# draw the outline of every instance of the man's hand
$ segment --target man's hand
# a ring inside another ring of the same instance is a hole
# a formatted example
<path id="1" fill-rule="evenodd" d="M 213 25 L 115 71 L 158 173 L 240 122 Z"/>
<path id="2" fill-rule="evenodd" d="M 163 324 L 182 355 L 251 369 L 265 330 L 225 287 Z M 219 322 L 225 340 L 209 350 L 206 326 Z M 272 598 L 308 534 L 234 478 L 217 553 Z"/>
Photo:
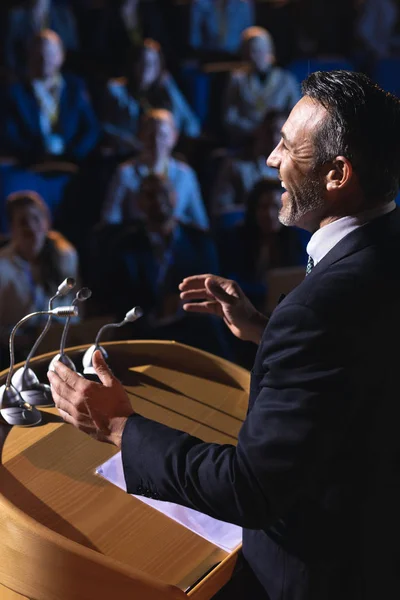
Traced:
<path id="1" fill-rule="evenodd" d="M 55 372 L 48 373 L 53 399 L 60 414 L 65 421 L 73 425 L 82 431 L 100 441 L 111 443 L 121 448 L 122 433 L 128 417 L 134 413 L 128 396 L 122 385 L 113 375 L 107 365 L 100 351 L 96 351 L 93 356 L 93 366 L 101 383 L 92 382 L 83 378 L 59 361 L 55 365 Z"/>
<path id="2" fill-rule="evenodd" d="M 222 318 L 234 335 L 240 339 L 253 342 L 259 344 L 268 319 L 255 308 L 245 295 L 238 284 L 234 281 L 208 274 L 204 274 L 185 278 L 179 286 L 181 299 L 185 301 L 183 307 L 186 311 L 217 315 Z M 201 302 L 193 302 L 201 299 Z"/>

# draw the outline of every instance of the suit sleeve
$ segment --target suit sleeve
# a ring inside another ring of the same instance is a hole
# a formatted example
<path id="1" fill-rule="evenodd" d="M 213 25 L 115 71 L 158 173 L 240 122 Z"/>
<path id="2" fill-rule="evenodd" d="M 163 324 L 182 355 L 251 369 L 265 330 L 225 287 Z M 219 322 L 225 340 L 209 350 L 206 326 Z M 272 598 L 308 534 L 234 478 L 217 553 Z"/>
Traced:
<path id="1" fill-rule="evenodd" d="M 83 160 L 96 146 L 99 136 L 99 125 L 93 109 L 91 103 L 88 93 L 83 83 L 76 81 L 77 107 L 79 111 L 79 132 L 68 151 L 75 160 Z"/>
<path id="2" fill-rule="evenodd" d="M 122 456 L 128 492 L 145 495 L 191 507 L 216 518 L 251 529 L 264 529 L 273 518 L 278 518 L 307 488 L 314 472 L 332 451 L 332 440 L 336 439 L 340 428 L 344 428 L 349 406 L 346 391 L 345 369 L 341 364 L 341 354 L 332 335 L 325 331 L 315 313 L 309 308 L 298 305 L 290 305 L 276 310 L 268 324 L 262 343 L 262 377 L 255 402 L 240 431 L 237 447 L 206 443 L 183 432 L 172 429 L 136 414 L 128 420 L 122 439 Z"/>

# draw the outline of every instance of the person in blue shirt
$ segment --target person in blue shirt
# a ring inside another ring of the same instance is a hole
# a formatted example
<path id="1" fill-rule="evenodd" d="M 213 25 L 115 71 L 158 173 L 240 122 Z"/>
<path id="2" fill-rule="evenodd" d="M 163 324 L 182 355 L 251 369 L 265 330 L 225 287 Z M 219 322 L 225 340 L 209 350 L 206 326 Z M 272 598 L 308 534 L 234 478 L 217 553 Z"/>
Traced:
<path id="1" fill-rule="evenodd" d="M 83 161 L 96 146 L 99 133 L 98 124 L 83 81 L 75 76 L 62 74 L 61 70 L 64 59 L 64 49 L 61 39 L 54 31 L 45 30 L 36 35 L 30 46 L 29 65 L 29 78 L 7 86 L 4 112 L 3 113 L 2 136 L 2 150 L 25 162 L 38 162 L 43 159 L 59 157 L 76 162 Z"/>
<path id="2" fill-rule="evenodd" d="M 187 164 L 174 158 L 171 154 L 177 139 L 177 132 L 172 113 L 164 109 L 152 109 L 146 115 L 141 125 L 140 136 L 142 144 L 142 152 L 135 158 L 127 161 L 119 166 L 110 184 L 102 212 L 102 222 L 110 224 L 118 224 L 133 218 L 140 218 L 141 212 L 138 203 L 138 194 L 142 180 L 150 174 L 160 175 L 168 179 L 173 187 L 175 196 L 174 217 L 184 223 L 205 230 L 209 228 L 209 219 L 203 201 L 198 181 L 194 170 Z"/>
<path id="3" fill-rule="evenodd" d="M 222 52 L 235 55 L 239 50 L 241 41 L 240 36 L 245 29 L 255 24 L 255 13 L 253 0 L 192 0 L 190 7 L 190 22 L 189 43 L 192 48 L 201 52 Z"/>
<path id="4" fill-rule="evenodd" d="M 179 133 L 190 138 L 194 138 L 200 136 L 200 123 L 171 75 L 166 71 L 164 57 L 159 43 L 151 39 L 146 39 L 137 51 L 132 52 L 129 61 L 129 76 L 108 81 L 103 110 L 103 129 L 107 137 L 105 144 L 122 154 L 132 152 L 140 147 L 138 136 L 139 121 L 142 114 L 152 108 L 163 108 L 172 112 Z"/>

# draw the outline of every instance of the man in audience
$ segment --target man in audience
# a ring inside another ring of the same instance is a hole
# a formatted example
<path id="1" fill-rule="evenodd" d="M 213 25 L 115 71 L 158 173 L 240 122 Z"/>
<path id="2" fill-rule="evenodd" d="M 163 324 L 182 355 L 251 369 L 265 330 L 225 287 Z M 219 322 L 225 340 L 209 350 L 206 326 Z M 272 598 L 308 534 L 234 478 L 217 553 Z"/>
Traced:
<path id="1" fill-rule="evenodd" d="M 98 139 L 98 125 L 85 88 L 83 83 L 79 78 L 61 73 L 64 57 L 64 50 L 60 37 L 52 30 L 44 30 L 35 36 L 30 46 L 29 61 L 29 74 L 27 80 L 9 86 L 7 95 L 3 126 L 3 144 L 7 152 L 26 162 L 38 162 L 46 158 L 61 157 L 78 162 L 84 159 L 95 147 Z"/>
<path id="2" fill-rule="evenodd" d="M 217 600 L 371 600 L 399 597 L 400 478 L 399 461 L 400 454 L 397 345 L 400 335 L 400 269 L 400 214 L 394 202 L 400 182 L 400 100 L 377 87 L 363 74 L 340 71 L 312 73 L 303 84 L 304 97 L 297 103 L 283 129 L 281 141 L 267 161 L 278 170 L 286 191 L 282 194 L 281 222 L 288 226 L 298 225 L 314 233 L 307 248 L 310 256 L 305 280 L 278 304 L 269 321 L 253 308 L 235 282 L 201 274 L 185 280 L 180 287 L 187 310 L 219 315 L 236 336 L 259 344 L 251 380 L 248 412 L 235 445 L 209 443 L 139 415 L 121 383 L 112 375 L 100 353 L 95 354 L 94 365 L 103 385 L 87 382 L 59 362 L 50 377 L 54 400 L 65 420 L 102 441 L 110 441 L 122 449 L 122 460 L 128 494 L 144 493 L 164 501 L 176 502 L 243 527 L 243 548 L 236 575 Z"/>
<path id="3" fill-rule="evenodd" d="M 273 181 L 279 181 L 276 170 L 268 166 L 266 160 L 272 150 L 277 144 L 280 138 L 281 129 L 287 117 L 287 113 L 280 111 L 272 110 L 265 115 L 263 123 L 258 127 L 248 148 L 246 148 L 236 156 L 227 157 L 217 178 L 212 194 L 212 214 L 218 214 L 235 207 L 240 207 L 244 209 L 249 192 L 260 180 L 265 179 Z"/>
<path id="4" fill-rule="evenodd" d="M 29 313 L 47 309 L 49 298 L 54 295 L 60 283 L 67 277 L 78 278 L 78 258 L 75 248 L 58 232 L 50 230 L 50 213 L 42 198 L 32 191 L 21 191 L 10 195 L 6 202 L 6 211 L 11 235 L 10 240 L 0 251 L 0 346 L 6 354 L 9 333 L 14 325 L 24 316 Z M 40 319 L 29 321 L 28 329 L 21 328 L 15 349 L 25 351 L 35 339 Z M 72 301 L 68 296 L 66 303 Z"/>
<path id="5" fill-rule="evenodd" d="M 167 178 L 171 183 L 175 194 L 176 202 L 174 209 L 174 216 L 183 223 L 207 230 L 209 225 L 208 217 L 204 206 L 198 181 L 195 173 L 189 165 L 173 158 L 171 154 L 177 138 L 177 133 L 173 117 L 169 111 L 162 109 L 153 109 L 148 112 L 144 119 L 141 130 L 141 138 L 143 149 L 139 157 L 123 163 L 118 169 L 110 185 L 102 215 L 102 221 L 106 223 L 120 223 L 127 219 L 140 218 L 141 213 L 138 203 L 138 193 L 142 179 L 150 174 L 154 174 Z"/>
<path id="6" fill-rule="evenodd" d="M 275 59 L 275 54 L 273 41 L 268 31 L 260 27 L 250 27 L 242 33 L 242 53 L 248 64 L 232 73 L 226 91 L 224 120 L 226 128 L 233 144 L 238 145 L 245 144 L 261 123 L 267 111 L 276 109 L 289 112 L 300 98 L 299 86 L 292 74 L 285 70 L 274 65 Z"/>
<path id="7" fill-rule="evenodd" d="M 252 0 L 192 0 L 190 4 L 190 20 L 189 43 L 192 48 L 204 54 L 218 53 L 235 54 L 239 51 L 241 33 L 247 28 L 255 24 L 254 4 Z"/>
<path id="8" fill-rule="evenodd" d="M 78 51 L 78 37 L 76 25 L 72 10 L 65 2 L 54 0 L 28 0 L 25 6 L 19 6 L 10 10 L 6 32 L 6 46 L 5 53 L 6 64 L 11 70 L 19 75 L 26 75 L 26 60 L 27 46 L 33 36 L 45 29 L 51 29 L 59 35 L 64 47 L 68 51 Z"/>

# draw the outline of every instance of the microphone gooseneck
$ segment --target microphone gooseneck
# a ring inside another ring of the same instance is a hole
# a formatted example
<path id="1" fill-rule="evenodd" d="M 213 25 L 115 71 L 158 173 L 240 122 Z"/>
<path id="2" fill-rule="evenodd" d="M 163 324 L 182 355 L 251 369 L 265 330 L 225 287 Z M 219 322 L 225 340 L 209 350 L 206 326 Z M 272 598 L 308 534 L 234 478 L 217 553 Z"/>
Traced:
<path id="1" fill-rule="evenodd" d="M 11 386 L 11 380 L 13 373 L 15 362 L 15 358 L 14 343 L 15 335 L 20 326 L 32 318 L 37 316 L 46 315 L 54 315 L 62 317 L 67 317 L 74 316 L 78 315 L 78 311 L 77 307 L 72 305 L 73 306 L 59 307 L 51 310 L 43 311 L 38 311 L 27 315 L 20 320 L 14 327 L 11 332 L 9 339 L 10 364 L 8 372 L 5 386 L 7 391 Z"/>
<path id="2" fill-rule="evenodd" d="M 98 348 L 100 343 L 100 339 L 103 332 L 110 328 L 118 328 L 130 322 L 134 322 L 142 316 L 143 316 L 143 312 L 142 307 L 136 306 L 126 313 L 124 320 L 118 323 L 107 324 L 101 327 L 97 334 L 95 341 L 95 347 Z"/>
<path id="3" fill-rule="evenodd" d="M 92 293 L 90 289 L 86 287 L 82 287 L 77 293 L 75 298 L 72 302 L 72 305 L 75 306 L 80 302 L 85 301 L 91 297 Z M 65 349 L 67 336 L 70 324 L 71 317 L 67 317 L 62 334 L 60 344 L 60 355 L 65 355 Z"/>
<path id="4" fill-rule="evenodd" d="M 37 350 L 50 328 L 52 320 L 52 315 L 49 315 L 45 325 L 41 333 L 34 344 L 28 355 L 24 365 L 23 370 L 22 378 L 24 378 L 25 374 L 29 367 L 30 362 L 34 355 L 36 354 Z M 48 310 L 53 310 L 53 304 L 55 299 L 65 296 L 72 291 L 76 284 L 75 278 L 68 277 L 59 285 L 56 294 L 52 296 L 49 300 L 48 306 Z"/>

